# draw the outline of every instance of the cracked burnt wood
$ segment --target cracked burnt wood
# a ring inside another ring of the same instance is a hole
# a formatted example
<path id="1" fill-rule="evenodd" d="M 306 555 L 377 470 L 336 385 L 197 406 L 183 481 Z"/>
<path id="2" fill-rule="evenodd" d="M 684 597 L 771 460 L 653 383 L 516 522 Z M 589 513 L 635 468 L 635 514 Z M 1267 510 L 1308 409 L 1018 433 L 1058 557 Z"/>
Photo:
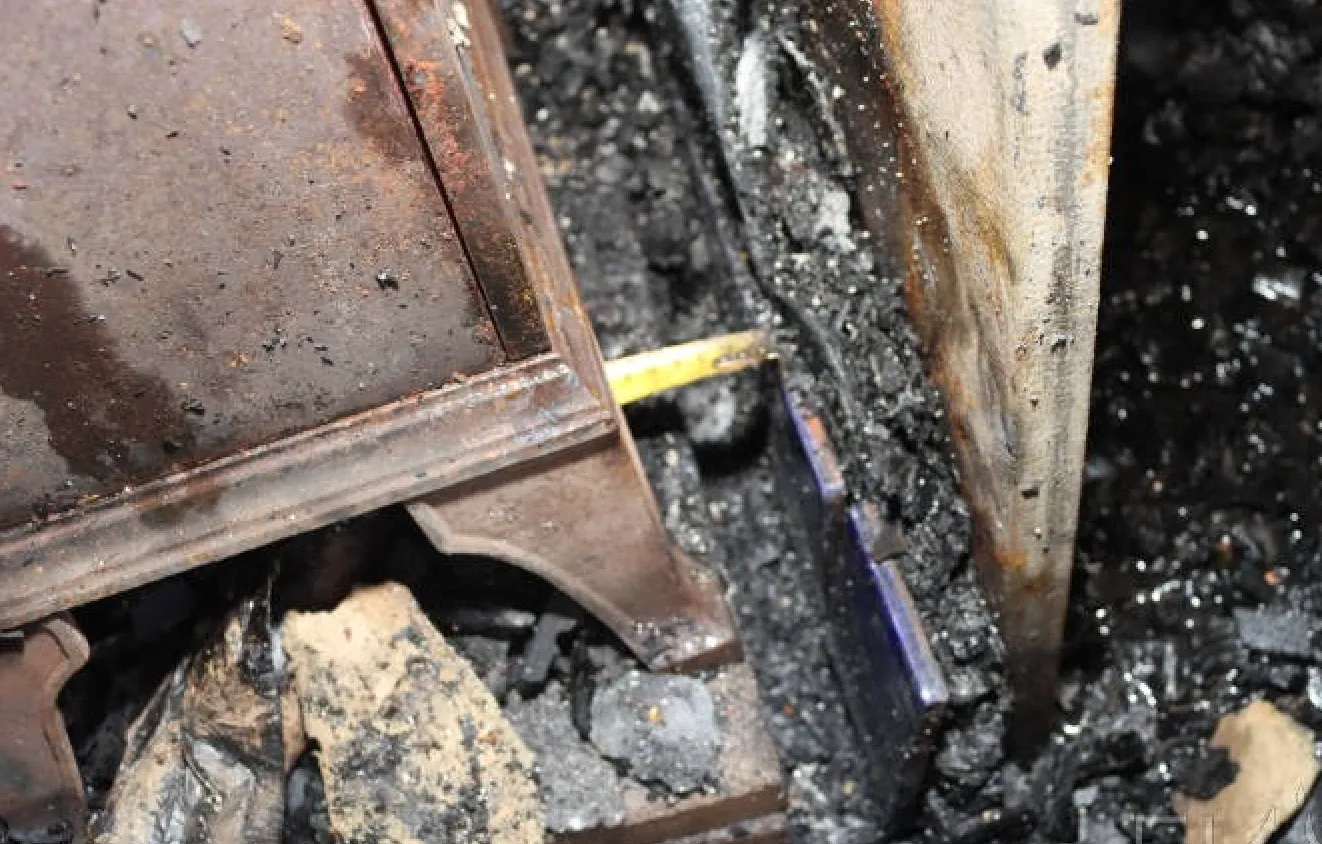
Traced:
<path id="1" fill-rule="evenodd" d="M 867 224 L 901 257 L 911 309 L 947 403 L 966 493 L 976 517 L 976 557 L 1006 642 L 1020 725 L 1049 725 L 1067 600 L 1085 444 L 1109 157 L 1119 0 L 831 0 L 806 13 L 819 35 L 814 45 L 825 71 L 842 90 L 836 113 L 857 164 L 858 195 Z"/>

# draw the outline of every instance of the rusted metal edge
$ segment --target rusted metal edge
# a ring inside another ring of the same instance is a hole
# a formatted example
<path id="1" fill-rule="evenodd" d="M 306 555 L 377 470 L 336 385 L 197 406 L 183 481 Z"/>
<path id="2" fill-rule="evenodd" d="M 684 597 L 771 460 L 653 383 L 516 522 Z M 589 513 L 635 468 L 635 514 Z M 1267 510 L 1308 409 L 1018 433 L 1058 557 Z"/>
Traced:
<path id="1" fill-rule="evenodd" d="M 293 535 L 618 432 L 612 411 L 587 392 L 564 359 L 548 354 L 451 387 L 410 398 L 176 475 L 106 500 L 70 518 L 0 535 L 0 579 L 7 587 L 0 599 L 0 631 Z"/>
<path id="2" fill-rule="evenodd" d="M 518 566 L 546 580 L 590 612 L 653 670 L 689 670 L 727 663 L 739 657 L 742 649 L 720 585 L 714 576 L 670 544 L 667 535 L 652 521 L 652 501 L 644 479 L 637 475 L 619 439 L 601 439 L 495 475 L 487 475 L 412 502 L 407 509 L 423 532 L 442 553 L 488 556 Z"/>
<path id="3" fill-rule="evenodd" d="M 574 273 L 567 256 L 530 139 L 501 42 L 499 26 L 499 10 L 496 0 L 468 0 L 466 6 L 471 27 L 471 46 L 464 59 L 480 90 L 487 93 L 482 101 L 497 104 L 487 114 L 498 159 L 513 165 L 502 170 L 518 233 L 517 241 L 525 267 L 538 297 L 542 316 L 554 349 L 571 362 L 589 390 L 606 402 L 613 401 L 602 366 L 602 354 L 575 282 Z"/>
<path id="4" fill-rule="evenodd" d="M 515 232 L 519 256 L 531 282 L 553 347 L 571 363 L 586 389 L 615 411 L 619 433 L 612 442 L 600 441 L 574 455 L 564 451 L 538 467 L 481 479 L 416 502 L 409 508 L 424 530 L 442 550 L 486 554 L 526 567 L 570 593 L 618 633 L 653 667 L 676 667 L 735 658 L 740 647 L 712 573 L 672 549 L 628 430 L 607 382 L 600 353 L 562 245 L 502 49 L 496 3 L 485 0 L 437 4 L 434 14 L 453 22 L 462 38 L 457 52 L 463 73 L 480 94 L 472 99 L 486 117 L 481 124 L 489 139 Z M 617 525 L 628 525 L 629 556 L 638 557 L 632 566 L 593 562 L 603 550 L 625 542 Z M 550 536 L 528 536 L 576 514 L 582 525 Z M 485 508 L 498 500 L 503 513 L 521 512 L 518 522 L 490 523 Z M 538 481 L 535 471 L 555 475 L 555 482 Z M 631 618 L 647 620 L 641 629 L 631 630 Z"/>
<path id="5" fill-rule="evenodd" d="M 470 42 L 467 6 L 443 0 L 430 4 L 393 0 L 366 0 L 382 40 L 392 58 L 397 82 L 406 94 L 415 127 L 423 141 L 428 161 L 441 189 L 507 355 L 515 361 L 550 349 L 550 343 L 519 247 L 517 225 L 502 175 L 506 167 L 490 135 L 483 95 L 464 63 L 461 53 Z"/>
<path id="6" fill-rule="evenodd" d="M 622 411 L 611 392 L 603 364 L 602 352 L 574 280 L 574 274 L 566 253 L 526 126 L 502 45 L 499 22 L 499 7 L 496 0 L 470 0 L 467 4 L 473 39 L 466 61 L 486 100 L 497 105 L 487 114 L 500 159 L 512 165 L 504 170 L 509 197 L 519 222 L 519 246 L 540 300 L 542 315 L 556 350 L 569 359 L 589 391 L 614 408 L 619 429 L 621 447 L 627 454 L 636 478 L 645 478 L 645 473 Z M 645 495 L 653 528 L 665 537 L 665 528 L 651 490 L 644 484 L 640 494 Z"/>
<path id="7" fill-rule="evenodd" d="M 82 835 L 86 810 L 82 781 L 56 700 L 66 681 L 87 662 L 90 652 L 88 643 L 69 617 L 61 615 L 28 626 L 17 641 L 0 646 L 0 841 L 44 839 L 78 841 Z"/>
<path id="8" fill-rule="evenodd" d="M 615 409 L 620 432 L 618 448 L 625 453 L 635 483 L 642 485 L 636 495 L 645 500 L 646 519 L 657 536 L 667 536 L 625 419 L 610 391 L 597 338 L 592 331 L 567 258 L 522 115 L 509 68 L 501 49 L 498 4 L 493 0 L 471 0 L 466 4 L 471 25 L 471 49 L 464 57 L 480 89 L 486 93 L 483 102 L 494 104 L 487 116 L 500 159 L 509 163 L 504 172 L 508 192 L 521 228 L 518 243 L 540 299 L 542 314 L 556 349 L 571 361 L 587 388 Z M 720 600 L 720 587 L 709 570 L 699 562 L 687 559 L 672 548 L 670 554 L 682 576 L 698 582 L 702 592 L 712 591 Z M 695 667 L 701 661 L 722 654 L 725 649 L 705 647 L 699 655 L 687 654 L 676 665 Z"/>

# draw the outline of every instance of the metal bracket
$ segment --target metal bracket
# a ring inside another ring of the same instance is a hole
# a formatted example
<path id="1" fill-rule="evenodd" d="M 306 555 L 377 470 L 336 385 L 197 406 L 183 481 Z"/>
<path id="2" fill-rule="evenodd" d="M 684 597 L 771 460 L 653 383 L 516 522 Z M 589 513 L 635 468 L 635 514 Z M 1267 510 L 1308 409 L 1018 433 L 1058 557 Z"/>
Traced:
<path id="1" fill-rule="evenodd" d="M 58 615 L 2 635 L 5 643 L 0 649 L 0 806 L 4 807 L 3 824 L 8 827 L 8 836 L 15 841 L 79 840 L 85 821 L 86 807 L 80 774 L 56 703 L 59 692 L 70 677 L 87 662 L 90 652 L 87 642 L 68 615 Z"/>

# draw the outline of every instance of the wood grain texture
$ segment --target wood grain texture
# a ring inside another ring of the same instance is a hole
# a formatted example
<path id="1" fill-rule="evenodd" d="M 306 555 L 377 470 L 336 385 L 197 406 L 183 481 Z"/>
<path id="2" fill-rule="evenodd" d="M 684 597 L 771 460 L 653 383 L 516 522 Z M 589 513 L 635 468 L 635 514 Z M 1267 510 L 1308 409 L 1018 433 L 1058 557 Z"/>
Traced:
<path id="1" fill-rule="evenodd" d="M 825 4 L 818 14 L 830 43 L 845 45 L 847 57 L 834 63 L 851 112 L 841 119 L 858 162 L 864 219 L 903 255 L 911 309 L 947 401 L 965 488 L 976 518 L 978 561 L 1010 653 L 1009 668 L 1025 714 L 1036 718 L 1052 699 L 1069 586 L 1086 432 L 1109 158 L 1111 113 L 1119 4 L 1112 0 L 850 0 Z"/>

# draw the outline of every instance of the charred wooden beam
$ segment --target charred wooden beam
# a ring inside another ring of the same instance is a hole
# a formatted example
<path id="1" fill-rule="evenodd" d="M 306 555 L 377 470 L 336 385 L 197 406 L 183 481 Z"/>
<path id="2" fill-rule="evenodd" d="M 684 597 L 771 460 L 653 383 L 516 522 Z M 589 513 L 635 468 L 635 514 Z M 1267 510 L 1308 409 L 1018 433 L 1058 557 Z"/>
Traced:
<path id="1" fill-rule="evenodd" d="M 836 112 L 858 169 L 859 201 L 870 228 L 903 256 L 910 307 L 947 402 L 967 495 L 975 514 L 979 568 L 999 616 L 1022 722 L 1040 724 L 1051 703 L 1066 608 L 1084 453 L 1109 158 L 1111 109 L 1119 6 L 1118 0 L 1021 0 L 930 3 L 923 0 L 841 0 L 810 11 L 821 64 L 841 91 Z"/>

